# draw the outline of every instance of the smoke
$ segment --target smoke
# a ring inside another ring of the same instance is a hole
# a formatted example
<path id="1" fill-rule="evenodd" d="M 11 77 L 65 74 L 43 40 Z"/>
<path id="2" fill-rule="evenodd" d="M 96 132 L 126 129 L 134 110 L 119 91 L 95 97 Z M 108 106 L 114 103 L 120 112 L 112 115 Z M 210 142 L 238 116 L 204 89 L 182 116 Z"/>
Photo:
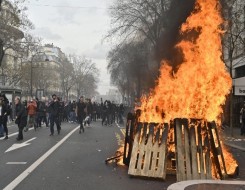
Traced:
<path id="1" fill-rule="evenodd" d="M 162 19 L 166 20 L 166 22 L 165 31 L 163 32 L 159 42 L 156 47 L 156 52 L 157 60 L 160 61 L 164 59 L 164 60 L 169 60 L 174 69 L 175 70 L 177 69 L 178 65 L 182 63 L 183 59 L 182 52 L 174 47 L 180 41 L 182 37 L 179 35 L 179 31 L 181 26 L 186 20 L 193 10 L 195 4 L 195 0 L 172 0 L 171 3 L 169 10 L 166 13 L 165 18 Z"/>

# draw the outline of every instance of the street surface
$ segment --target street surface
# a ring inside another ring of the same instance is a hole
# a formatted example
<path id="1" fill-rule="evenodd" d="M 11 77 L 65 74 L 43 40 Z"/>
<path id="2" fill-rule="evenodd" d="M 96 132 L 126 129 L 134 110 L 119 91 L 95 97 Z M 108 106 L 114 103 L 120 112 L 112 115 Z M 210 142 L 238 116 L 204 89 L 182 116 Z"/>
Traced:
<path id="1" fill-rule="evenodd" d="M 78 124 L 62 123 L 62 128 L 60 136 L 56 132 L 54 136 L 49 137 L 50 129 L 43 126 L 36 131 L 32 129 L 24 133 L 24 140 L 20 142 L 16 142 L 17 132 L 17 127 L 13 124 L 8 125 L 10 133 L 8 141 L 0 137 L 0 189 L 35 190 L 57 189 L 62 190 L 72 189 L 99 190 L 136 190 L 134 189 L 148 190 L 152 189 L 157 190 L 165 190 L 171 184 L 175 183 L 175 177 L 169 176 L 165 182 L 157 180 L 131 177 L 127 174 L 128 170 L 127 166 L 119 166 L 114 163 L 105 164 L 106 158 L 114 156 L 116 151 L 124 140 L 125 127 L 122 125 L 113 124 L 113 126 L 102 126 L 100 121 L 91 123 L 91 127 L 85 127 L 85 133 L 78 134 Z M 231 148 L 231 150 L 239 163 L 240 175 L 234 180 L 245 180 L 245 152 L 238 149 Z"/>
<path id="2" fill-rule="evenodd" d="M 0 189 L 34 190 L 49 189 L 53 190 L 57 189 L 62 190 L 73 189 L 98 190 L 133 190 L 137 189 L 146 190 L 152 189 L 157 190 L 166 190 L 168 186 L 175 181 L 170 179 L 166 182 L 146 179 L 132 178 L 127 174 L 128 168 L 124 166 L 118 166 L 114 163 L 105 164 L 106 158 L 113 156 L 119 147 L 120 142 L 124 140 L 122 128 L 115 124 L 112 126 L 101 126 L 101 121 L 91 123 L 91 127 L 85 127 L 85 133 L 78 134 L 78 124 L 62 123 L 62 128 L 60 136 L 56 132 L 54 136 L 49 136 L 50 133 L 49 128 L 44 127 L 40 128 L 36 131 L 32 129 L 24 133 L 24 140 L 20 142 L 16 142 L 17 128 L 14 124 L 9 125 L 10 138 L 7 140 L 0 139 Z"/>

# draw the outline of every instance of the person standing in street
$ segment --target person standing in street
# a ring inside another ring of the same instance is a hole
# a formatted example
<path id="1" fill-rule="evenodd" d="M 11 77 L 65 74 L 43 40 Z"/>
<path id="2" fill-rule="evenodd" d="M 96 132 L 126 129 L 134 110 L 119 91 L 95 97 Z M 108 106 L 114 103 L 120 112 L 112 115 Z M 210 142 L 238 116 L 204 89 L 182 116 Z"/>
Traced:
<path id="1" fill-rule="evenodd" d="M 60 130 L 59 115 L 59 103 L 56 95 L 54 93 L 52 96 L 52 100 L 49 105 L 50 117 L 50 136 L 53 136 L 54 134 L 54 122 L 56 125 L 58 134 L 60 134 Z"/>
<path id="2" fill-rule="evenodd" d="M 1 96 L 0 99 L 0 137 L 3 137 L 4 135 L 4 125 L 5 119 L 7 115 L 7 107 L 4 102 L 4 100 Z M 6 132 L 5 140 L 6 139 L 8 139 L 8 136 Z"/>
<path id="3" fill-rule="evenodd" d="M 18 141 L 23 140 L 23 130 L 24 128 L 27 124 L 27 111 L 24 105 L 21 103 L 20 98 L 20 97 L 16 96 L 18 97 L 15 97 L 16 113 L 16 118 L 15 122 L 18 126 L 19 131 L 18 136 L 16 139 Z"/>
<path id="4" fill-rule="evenodd" d="M 5 140 L 8 139 L 8 116 L 10 116 L 11 112 L 11 108 L 9 102 L 9 101 L 6 96 L 6 95 L 1 93 L 0 96 L 0 100 L 1 98 L 3 102 L 2 103 L 5 110 L 6 107 L 6 112 L 4 112 L 2 120 L 3 124 L 3 126 L 5 134 L 5 138 L 4 138 Z M 13 119 L 9 120 L 12 121 L 12 120 Z"/>
<path id="5" fill-rule="evenodd" d="M 80 126 L 79 134 L 81 134 L 81 130 L 83 130 L 84 133 L 84 124 L 83 126 L 84 119 L 86 116 L 86 105 L 84 101 L 84 97 L 82 96 L 81 96 L 78 103 L 77 102 L 76 109 L 76 115 L 79 122 Z"/>
<path id="6" fill-rule="evenodd" d="M 240 112 L 242 120 L 241 133 L 241 135 L 245 135 L 245 103 L 244 101 L 243 107 L 242 107 Z"/>
<path id="7" fill-rule="evenodd" d="M 38 123 L 38 127 L 41 127 L 42 122 L 44 122 L 46 126 L 47 127 L 48 127 L 47 116 L 46 118 L 47 110 L 45 103 L 45 98 L 43 97 L 42 96 L 41 101 L 39 101 L 38 109 L 39 111 Z"/>
<path id="8" fill-rule="evenodd" d="M 35 100 L 31 99 L 32 100 L 28 101 L 27 106 L 28 122 L 28 123 L 24 131 L 27 132 L 29 128 L 33 126 L 36 131 L 37 126 L 36 121 L 37 108 L 37 104 Z"/>

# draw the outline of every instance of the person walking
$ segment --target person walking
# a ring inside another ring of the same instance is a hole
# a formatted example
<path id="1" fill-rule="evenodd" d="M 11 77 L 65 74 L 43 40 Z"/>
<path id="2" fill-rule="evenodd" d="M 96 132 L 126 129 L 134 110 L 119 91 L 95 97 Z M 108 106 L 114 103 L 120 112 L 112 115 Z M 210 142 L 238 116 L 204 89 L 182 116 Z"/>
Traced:
<path id="1" fill-rule="evenodd" d="M 10 116 L 11 112 L 11 108 L 9 102 L 9 101 L 6 96 L 6 95 L 1 93 L 0 95 L 0 99 L 2 99 L 2 104 L 4 109 L 5 109 L 7 110 L 3 112 L 5 113 L 2 115 L 3 119 L 2 117 L 3 126 L 5 134 L 5 138 L 4 138 L 5 140 L 8 139 L 8 116 Z M 12 121 L 11 119 L 10 121 Z"/>
<path id="2" fill-rule="evenodd" d="M 85 121 L 86 125 L 88 125 L 90 128 L 90 124 L 92 120 L 93 106 L 91 100 L 92 99 L 87 99 L 85 105 L 86 103 L 86 118 L 85 116 L 86 123 Z"/>
<path id="3" fill-rule="evenodd" d="M 4 102 L 4 100 L 1 96 L 0 101 L 0 137 L 3 137 L 4 135 L 4 125 L 5 119 L 7 115 L 7 107 Z M 8 139 L 8 136 L 7 133 L 5 139 Z"/>
<path id="4" fill-rule="evenodd" d="M 70 122 L 72 123 L 76 123 L 76 112 L 75 114 L 76 106 L 76 101 L 75 100 L 71 103 L 70 108 Z"/>
<path id="5" fill-rule="evenodd" d="M 82 96 L 81 96 L 78 103 L 77 102 L 76 108 L 76 112 L 75 110 L 77 118 L 80 125 L 79 134 L 81 134 L 81 130 L 83 130 L 84 133 L 84 127 L 83 123 L 86 116 L 86 105 L 84 101 L 84 97 Z"/>
<path id="6" fill-rule="evenodd" d="M 45 104 L 45 98 L 43 97 L 42 96 L 41 101 L 39 101 L 38 109 L 39 111 L 38 127 L 41 127 L 43 121 L 45 124 L 47 128 L 48 126 L 47 118 L 46 116 L 47 112 L 47 108 Z"/>
<path id="7" fill-rule="evenodd" d="M 20 97 L 16 96 L 18 97 L 15 97 L 16 113 L 16 118 L 15 122 L 18 126 L 19 131 L 18 136 L 16 139 L 18 141 L 23 140 L 23 130 L 24 128 L 27 124 L 27 111 L 24 105 L 21 103 L 20 98 Z"/>
<path id="8" fill-rule="evenodd" d="M 32 100 L 28 101 L 27 106 L 28 122 L 28 123 L 24 131 L 27 132 L 29 128 L 33 126 L 36 131 L 37 125 L 36 120 L 37 108 L 37 104 L 35 100 L 31 99 Z"/>
<path id="9" fill-rule="evenodd" d="M 59 103 L 56 95 L 54 93 L 52 96 L 52 100 L 49 105 L 50 117 L 50 136 L 53 136 L 54 134 L 54 124 L 56 124 L 58 134 L 60 134 L 60 130 L 59 115 Z"/>

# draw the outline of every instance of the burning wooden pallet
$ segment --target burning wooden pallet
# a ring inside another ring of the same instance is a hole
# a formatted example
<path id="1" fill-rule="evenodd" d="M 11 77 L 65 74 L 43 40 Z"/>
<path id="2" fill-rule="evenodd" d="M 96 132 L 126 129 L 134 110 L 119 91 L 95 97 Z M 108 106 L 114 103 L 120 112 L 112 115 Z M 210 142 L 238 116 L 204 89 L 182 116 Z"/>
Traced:
<path id="1" fill-rule="evenodd" d="M 134 139 L 134 141 L 129 169 L 128 174 L 136 176 L 141 176 L 165 179 L 166 175 L 166 155 L 167 139 L 168 127 L 161 124 L 157 125 L 152 123 L 149 124 L 145 123 L 141 123 L 139 126 L 138 131 Z"/>
<path id="2" fill-rule="evenodd" d="M 207 123 L 200 120 L 175 119 L 172 125 L 164 124 L 144 123 L 140 123 L 133 119 L 129 119 L 131 121 L 127 124 L 128 132 L 125 138 L 125 144 L 129 147 L 125 148 L 128 156 L 124 156 L 124 158 L 130 159 L 128 175 L 137 176 L 150 177 L 162 179 L 166 179 L 167 169 L 167 163 L 170 154 L 170 150 L 169 146 L 172 138 L 174 142 L 174 156 L 171 161 L 175 160 L 176 166 L 175 167 L 177 181 L 196 179 L 211 179 L 213 175 L 217 178 L 224 179 L 227 175 L 224 159 L 217 129 L 215 123 Z M 169 139 L 170 133 L 172 127 L 174 137 Z M 133 139 L 133 141 L 130 146 L 129 139 Z M 126 138 L 128 142 L 126 143 Z"/>

